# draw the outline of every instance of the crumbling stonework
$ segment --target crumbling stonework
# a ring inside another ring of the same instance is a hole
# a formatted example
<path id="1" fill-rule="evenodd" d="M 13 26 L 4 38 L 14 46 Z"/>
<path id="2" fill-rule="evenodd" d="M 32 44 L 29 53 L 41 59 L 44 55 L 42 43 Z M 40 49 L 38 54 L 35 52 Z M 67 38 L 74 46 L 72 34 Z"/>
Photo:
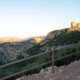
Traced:
<path id="1" fill-rule="evenodd" d="M 71 23 L 71 28 L 80 28 L 80 23 L 72 22 Z"/>
<path id="2" fill-rule="evenodd" d="M 71 26 L 72 28 L 76 28 L 77 27 L 77 23 L 75 22 L 71 22 Z"/>
<path id="3" fill-rule="evenodd" d="M 77 28 L 80 28 L 80 23 L 78 23 L 77 26 Z"/>

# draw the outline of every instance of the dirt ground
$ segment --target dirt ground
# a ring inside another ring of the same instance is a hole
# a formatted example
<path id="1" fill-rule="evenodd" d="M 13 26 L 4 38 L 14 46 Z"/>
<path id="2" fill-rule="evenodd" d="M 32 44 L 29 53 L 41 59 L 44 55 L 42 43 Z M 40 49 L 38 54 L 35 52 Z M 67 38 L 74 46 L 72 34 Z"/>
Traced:
<path id="1" fill-rule="evenodd" d="M 73 62 L 70 64 L 66 66 L 62 66 L 58 68 L 55 68 L 55 74 L 53 74 L 52 75 L 51 70 L 45 71 L 46 72 L 41 72 L 37 74 L 30 75 L 26 76 L 24 76 L 20 79 L 16 79 L 19 80 L 80 80 L 80 61 L 76 61 L 74 62 Z"/>

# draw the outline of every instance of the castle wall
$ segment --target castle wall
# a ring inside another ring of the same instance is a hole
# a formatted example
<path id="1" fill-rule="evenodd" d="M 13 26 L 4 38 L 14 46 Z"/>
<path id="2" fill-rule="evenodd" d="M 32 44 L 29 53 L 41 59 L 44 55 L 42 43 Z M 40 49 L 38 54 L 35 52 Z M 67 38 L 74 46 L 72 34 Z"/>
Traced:
<path id="1" fill-rule="evenodd" d="M 76 22 L 72 22 L 71 25 L 72 28 L 76 28 L 77 27 L 77 23 Z"/>

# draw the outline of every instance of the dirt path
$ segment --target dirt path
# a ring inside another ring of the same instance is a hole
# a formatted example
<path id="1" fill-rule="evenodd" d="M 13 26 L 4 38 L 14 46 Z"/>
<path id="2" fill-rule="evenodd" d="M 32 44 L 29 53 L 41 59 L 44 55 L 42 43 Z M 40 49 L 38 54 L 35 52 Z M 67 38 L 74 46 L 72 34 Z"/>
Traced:
<path id="1" fill-rule="evenodd" d="M 66 66 L 62 66 L 58 68 L 55 69 L 55 74 L 51 74 L 51 70 L 45 71 L 46 72 L 41 72 L 37 74 L 34 74 L 30 76 L 31 75 L 27 76 L 23 76 L 21 80 L 80 80 L 80 61 L 76 61 Z"/>

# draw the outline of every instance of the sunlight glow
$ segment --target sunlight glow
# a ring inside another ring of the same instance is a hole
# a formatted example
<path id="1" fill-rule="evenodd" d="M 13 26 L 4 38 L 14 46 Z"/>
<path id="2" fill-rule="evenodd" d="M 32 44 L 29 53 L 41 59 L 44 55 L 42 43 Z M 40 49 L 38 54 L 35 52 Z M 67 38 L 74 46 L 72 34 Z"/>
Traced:
<path id="1" fill-rule="evenodd" d="M 80 10 L 77 9 L 80 7 L 79 2 L 80 4 L 80 0 L 0 0 L 0 37 L 18 37 L 25 38 L 33 36 L 40 36 L 47 35 L 47 33 L 53 30 L 64 28 L 70 27 L 71 20 L 72 21 L 80 22 Z"/>

